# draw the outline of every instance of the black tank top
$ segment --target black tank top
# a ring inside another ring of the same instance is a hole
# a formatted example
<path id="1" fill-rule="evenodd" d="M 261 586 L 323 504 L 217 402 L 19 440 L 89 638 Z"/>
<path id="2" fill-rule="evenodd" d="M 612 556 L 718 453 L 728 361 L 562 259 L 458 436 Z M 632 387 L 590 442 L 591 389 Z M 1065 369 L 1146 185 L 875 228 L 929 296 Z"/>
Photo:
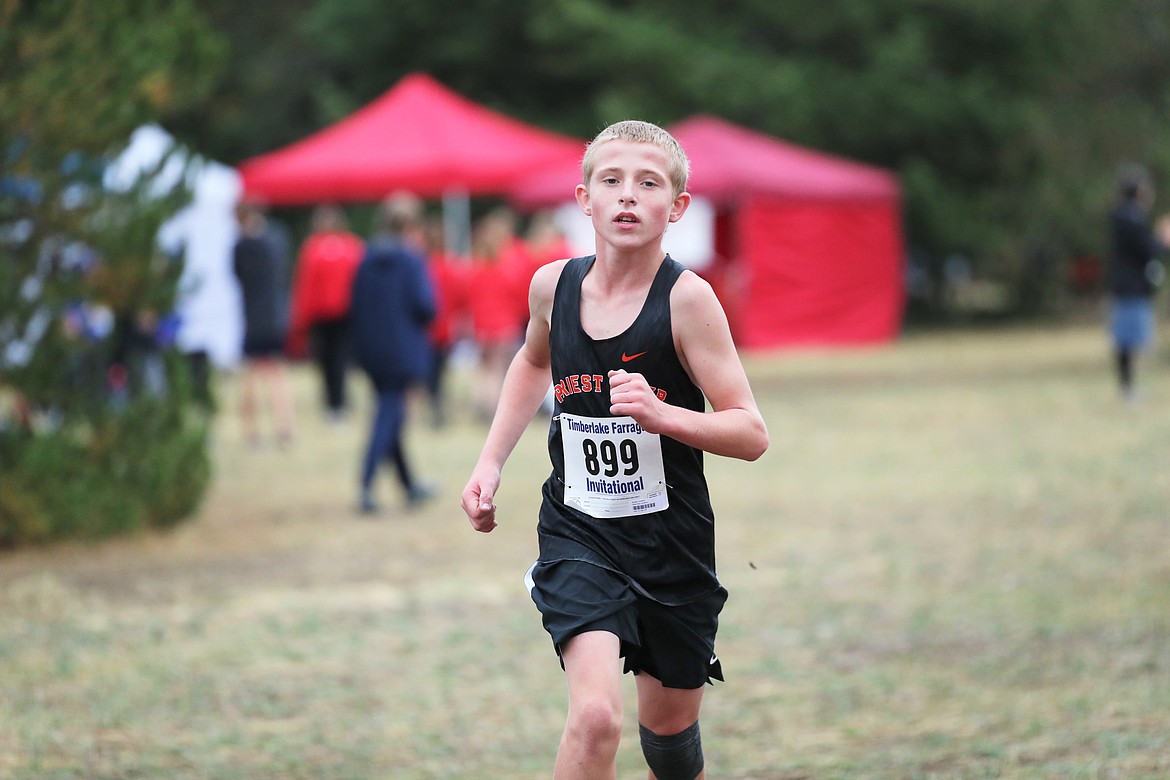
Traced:
<path id="1" fill-rule="evenodd" d="M 671 325 L 670 292 L 685 267 L 666 255 L 654 279 L 640 313 L 624 333 L 605 339 L 592 339 L 582 328 L 580 315 L 581 285 L 596 256 L 570 259 L 563 269 L 556 288 L 551 315 L 550 348 L 555 404 L 548 436 L 548 448 L 553 470 L 542 490 L 543 498 L 538 527 L 541 561 L 585 560 L 623 574 L 644 595 L 666 604 L 686 603 L 718 589 L 714 550 L 714 518 L 703 470 L 703 452 L 665 436 L 660 438 L 670 507 L 656 513 L 599 520 L 565 504 L 564 465 L 560 413 L 598 418 L 610 418 L 608 371 L 621 369 L 642 374 L 664 402 L 701 412 L 706 408 L 701 390 L 691 381 L 675 352 Z"/>

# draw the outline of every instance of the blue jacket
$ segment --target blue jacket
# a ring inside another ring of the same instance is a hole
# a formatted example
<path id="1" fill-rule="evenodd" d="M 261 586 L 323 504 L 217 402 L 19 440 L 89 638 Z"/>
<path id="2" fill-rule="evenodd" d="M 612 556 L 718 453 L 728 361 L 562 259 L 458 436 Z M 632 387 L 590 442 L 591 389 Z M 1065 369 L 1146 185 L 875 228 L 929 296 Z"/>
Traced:
<path id="1" fill-rule="evenodd" d="M 436 314 L 436 303 L 423 255 L 417 250 L 395 239 L 380 235 L 370 241 L 354 279 L 350 314 L 354 352 L 358 363 L 378 388 L 403 388 L 424 378 L 430 369 L 431 350 L 426 328 Z"/>

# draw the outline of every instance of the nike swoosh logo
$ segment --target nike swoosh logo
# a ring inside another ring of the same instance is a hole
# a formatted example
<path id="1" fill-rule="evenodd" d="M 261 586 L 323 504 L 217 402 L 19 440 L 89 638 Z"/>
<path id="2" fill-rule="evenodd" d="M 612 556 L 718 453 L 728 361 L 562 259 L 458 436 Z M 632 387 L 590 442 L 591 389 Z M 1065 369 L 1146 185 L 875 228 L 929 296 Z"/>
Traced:
<path id="1" fill-rule="evenodd" d="M 629 362 L 648 353 L 644 351 L 632 355 L 628 355 L 623 352 L 621 356 L 622 362 Z"/>

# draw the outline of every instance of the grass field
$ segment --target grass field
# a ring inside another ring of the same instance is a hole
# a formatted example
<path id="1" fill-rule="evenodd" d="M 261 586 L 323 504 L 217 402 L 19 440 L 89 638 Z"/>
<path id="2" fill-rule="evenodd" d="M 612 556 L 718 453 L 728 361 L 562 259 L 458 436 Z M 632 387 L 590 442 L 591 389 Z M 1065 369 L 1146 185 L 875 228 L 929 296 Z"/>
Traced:
<path id="1" fill-rule="evenodd" d="M 756 464 L 709 458 L 708 472 L 718 516 L 720 575 L 732 595 L 722 619 L 719 649 L 728 681 L 709 690 L 702 719 L 709 777 L 764 780 L 864 778 L 1162 778 L 1170 776 L 1170 363 L 1166 351 L 1140 364 L 1143 401 L 1127 406 L 1117 399 L 1100 328 L 911 337 L 888 349 L 755 357 L 747 365 L 772 435 L 772 449 Z M 498 498 L 502 526 L 486 537 L 469 531 L 457 497 L 483 438 L 483 427 L 459 409 L 450 427 L 434 432 L 419 420 L 409 433 L 420 471 L 442 482 L 442 498 L 412 514 L 401 510 L 388 476 L 379 485 L 390 510 L 374 521 L 354 514 L 356 464 L 365 433 L 367 390 L 355 374 L 358 416 L 339 428 L 318 420 L 314 379 L 302 366 L 295 374 L 301 431 L 294 448 L 246 449 L 231 411 L 234 378 L 220 378 L 221 415 L 214 439 L 215 484 L 199 515 L 171 533 L 0 554 L 0 778 L 197 778 L 201 779 L 548 778 L 563 718 L 563 677 L 520 578 L 534 556 L 537 486 L 547 471 L 543 424 L 533 424 L 510 463 Z M 643 777 L 629 679 L 625 733 L 619 757 L 619 778 Z M 457 376 L 452 401 L 466 401 L 466 376 Z"/>

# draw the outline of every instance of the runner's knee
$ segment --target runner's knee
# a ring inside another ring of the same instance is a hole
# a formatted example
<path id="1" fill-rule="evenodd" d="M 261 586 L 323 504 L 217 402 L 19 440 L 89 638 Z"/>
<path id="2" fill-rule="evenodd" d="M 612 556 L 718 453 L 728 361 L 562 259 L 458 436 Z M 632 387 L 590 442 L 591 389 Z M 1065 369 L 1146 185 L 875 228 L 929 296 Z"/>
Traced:
<path id="1" fill-rule="evenodd" d="M 589 703 L 575 707 L 571 710 L 568 725 L 569 729 L 574 736 L 586 744 L 606 745 L 611 743 L 615 745 L 620 739 L 622 714 L 620 708 L 615 708 L 601 698 Z"/>
<path id="2" fill-rule="evenodd" d="M 681 732 L 671 735 L 659 735 L 639 724 L 639 732 L 643 754 L 649 767 L 658 780 L 694 780 L 703 770 L 704 764 L 699 723 L 697 721 Z"/>

